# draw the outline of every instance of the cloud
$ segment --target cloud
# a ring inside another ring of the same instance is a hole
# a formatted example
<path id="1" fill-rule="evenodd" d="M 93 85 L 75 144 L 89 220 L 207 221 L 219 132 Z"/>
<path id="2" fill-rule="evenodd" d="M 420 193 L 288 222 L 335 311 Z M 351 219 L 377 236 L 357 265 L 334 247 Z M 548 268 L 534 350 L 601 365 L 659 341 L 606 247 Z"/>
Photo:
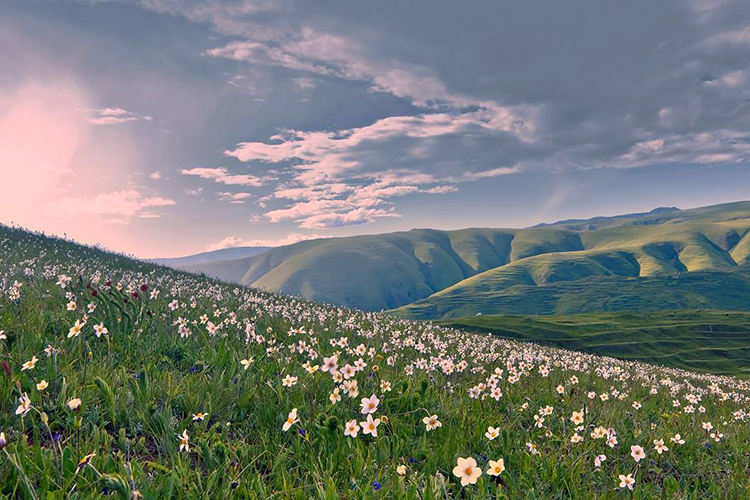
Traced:
<path id="1" fill-rule="evenodd" d="M 282 238 L 276 239 L 244 239 L 234 236 L 230 236 L 216 243 L 207 245 L 206 248 L 207 251 L 213 251 L 227 248 L 240 247 L 273 247 L 289 245 L 303 241 L 315 239 L 326 238 L 327 236 L 319 234 L 311 234 L 291 233 Z"/>
<path id="2" fill-rule="evenodd" d="M 184 175 L 197 176 L 203 179 L 213 180 L 217 183 L 229 185 L 240 185 L 257 187 L 263 185 L 264 179 L 245 174 L 239 174 L 235 175 L 229 174 L 226 168 L 222 167 L 216 168 L 202 168 L 182 169 L 181 172 Z"/>
<path id="3" fill-rule="evenodd" d="M 241 192 L 239 193 L 219 192 L 218 191 L 217 195 L 220 200 L 233 204 L 244 204 L 246 199 L 252 196 L 250 193 Z"/>
<path id="4" fill-rule="evenodd" d="M 456 186 L 448 185 L 443 186 L 437 186 L 432 188 L 421 190 L 421 192 L 431 194 L 441 194 L 457 192 L 458 188 Z"/>
<path id="5" fill-rule="evenodd" d="M 366 126 L 332 131 L 313 131 L 287 130 L 271 138 L 270 142 L 245 142 L 224 153 L 243 162 L 258 162 L 291 166 L 292 181 L 276 187 L 275 197 L 295 201 L 291 206 L 270 210 L 266 215 L 271 221 L 294 220 L 302 227 L 313 228 L 370 223 L 380 217 L 393 217 L 398 215 L 386 207 L 371 209 L 395 198 L 422 191 L 437 194 L 455 191 L 458 187 L 446 188 L 435 184 L 470 182 L 481 179 L 517 173 L 519 157 L 533 153 L 534 145 L 517 139 L 521 134 L 522 125 L 500 119 L 497 114 L 482 109 L 464 113 L 438 113 L 384 118 Z M 469 157 L 465 150 L 467 140 L 477 147 Z M 511 163 L 506 167 L 497 167 L 504 163 Z"/>
<path id="6" fill-rule="evenodd" d="M 156 171 L 152 173 L 149 176 L 150 179 L 157 180 L 161 179 L 162 176 L 160 171 Z"/>
<path id="7" fill-rule="evenodd" d="M 113 125 L 141 121 L 152 122 L 153 118 L 147 115 L 143 115 L 138 113 L 115 107 L 107 107 L 103 108 L 89 109 L 84 110 L 88 116 L 87 121 L 94 125 Z"/>
<path id="8" fill-rule="evenodd" d="M 304 219 L 300 225 L 300 227 L 312 229 L 322 229 L 343 226 L 369 224 L 375 221 L 376 218 L 385 217 L 401 217 L 401 215 L 394 213 L 392 209 L 390 210 L 366 208 L 359 208 L 343 213 L 334 213 L 314 215 Z"/>
<path id="9" fill-rule="evenodd" d="M 72 197 L 66 196 L 54 202 L 53 206 L 59 215 L 66 217 L 91 217 L 107 223 L 126 224 L 134 217 L 147 218 L 160 218 L 159 214 L 149 210 L 155 208 L 176 205 L 175 200 L 156 196 L 146 196 L 134 189 L 123 190 L 97 194 L 92 198 Z"/>

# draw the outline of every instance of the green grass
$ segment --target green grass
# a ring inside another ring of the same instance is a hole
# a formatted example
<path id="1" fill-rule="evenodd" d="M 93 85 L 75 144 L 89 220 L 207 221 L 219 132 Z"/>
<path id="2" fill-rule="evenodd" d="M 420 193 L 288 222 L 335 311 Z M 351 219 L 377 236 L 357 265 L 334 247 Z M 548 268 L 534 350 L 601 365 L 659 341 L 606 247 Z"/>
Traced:
<path id="1" fill-rule="evenodd" d="M 640 361 L 702 372 L 750 378 L 750 313 L 723 311 L 672 311 L 643 314 L 635 313 L 598 313 L 563 316 L 518 316 L 486 315 L 445 320 L 437 323 L 447 326 L 466 329 L 470 331 L 489 332 L 502 338 L 529 341 L 600 355 Z"/>
<path id="2" fill-rule="evenodd" d="M 723 296 L 703 295 L 703 287 L 689 289 L 690 298 L 676 297 L 672 290 L 670 277 L 677 273 L 685 275 L 707 271 L 748 271 L 745 263 L 750 252 L 750 201 L 686 210 L 660 211 L 650 214 L 599 218 L 524 229 L 467 229 L 452 231 L 421 229 L 404 232 L 307 241 L 285 247 L 275 248 L 253 257 L 190 266 L 189 270 L 230 281 L 314 300 L 372 311 L 403 308 L 399 313 L 408 317 L 436 319 L 482 313 L 514 312 L 518 314 L 585 312 L 593 309 L 563 294 L 576 293 L 582 279 L 605 292 L 613 278 L 618 278 L 618 287 L 654 297 L 649 304 L 659 304 L 659 308 L 690 307 L 723 308 Z M 747 294 L 750 289 L 745 278 L 739 288 L 727 290 L 728 295 Z M 527 305 L 551 301 L 556 303 L 540 311 Z M 594 303 L 609 311 L 604 299 L 594 297 Z"/>
<path id="3" fill-rule="evenodd" d="M 20 231 L 0 227 L 0 366 L 0 433 L 0 498 L 19 499 L 378 499 L 421 499 L 748 498 L 750 383 L 736 378 L 701 374 L 501 339 L 383 315 L 318 304 L 223 283 Z M 376 436 L 345 437 L 345 422 L 363 420 L 359 399 L 375 394 L 381 400 L 373 416 L 382 420 Z M 463 486 L 452 472 L 459 458 L 473 457 L 486 472 L 489 460 L 504 459 L 506 470 L 496 477 L 483 473 L 476 484 Z M 308 372 L 304 365 L 318 365 L 338 353 L 338 368 L 365 362 L 350 380 L 357 380 L 358 395 L 346 395 L 343 382 L 322 371 Z M 599 425 L 620 443 L 613 447 L 590 435 Z M 618 489 L 620 474 L 634 474 L 635 491 Z M 422 419 L 435 414 L 443 426 L 428 432 Z M 647 457 L 637 463 L 629 453 L 634 445 L 644 446 Z M 292 408 L 298 409 L 298 419 L 286 433 L 282 426 Z M 654 440 L 664 439 L 670 450 L 659 456 L 654 449 Z M 16 414 L 22 395 L 29 396 L 28 412 Z M 582 409 L 583 425 L 577 431 L 570 417 Z M 76 321 L 87 322 L 78 336 L 68 336 Z M 489 425 L 500 429 L 496 440 L 484 437 Z M 710 422 L 723 436 L 712 437 L 702 424 Z M 189 450 L 179 449 L 182 432 L 188 432 Z M 109 330 L 98 338 L 93 326 L 101 324 Z M 538 427 L 536 419 L 547 406 L 551 410 Z M 682 445 L 669 441 L 676 432 L 686 440 Z M 334 404 L 329 398 L 338 387 L 342 399 Z M 282 380 L 297 376 L 297 383 L 286 388 Z M 595 456 L 606 454 L 602 467 L 595 467 Z M 57 284 L 62 274 L 71 278 L 64 288 Z M 536 444 L 539 454 L 531 454 L 526 443 Z M 68 407 L 74 398 L 82 400 L 79 408 Z M 21 368 L 36 357 L 34 368 Z M 492 398 L 491 386 L 503 392 Z M 584 441 L 571 442 L 576 432 Z M 254 359 L 245 370 L 242 360 Z"/>
<path id="4" fill-rule="evenodd" d="M 595 312 L 610 312 L 627 311 L 643 313 L 665 310 L 718 309 L 750 311 L 750 269 L 744 267 L 733 270 L 710 270 L 674 275 L 639 277 L 596 275 L 574 281 L 557 281 L 541 284 L 523 282 L 521 278 L 530 279 L 525 267 L 519 263 L 471 278 L 466 283 L 449 288 L 430 297 L 392 311 L 399 316 L 412 319 L 447 319 L 486 314 L 508 314 L 559 315 Z"/>

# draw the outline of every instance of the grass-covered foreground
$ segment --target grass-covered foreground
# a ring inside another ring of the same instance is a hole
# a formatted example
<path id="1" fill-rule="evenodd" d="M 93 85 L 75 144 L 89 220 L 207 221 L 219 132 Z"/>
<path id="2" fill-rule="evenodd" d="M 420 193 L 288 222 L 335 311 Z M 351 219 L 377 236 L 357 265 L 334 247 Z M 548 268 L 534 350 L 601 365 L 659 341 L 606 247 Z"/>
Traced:
<path id="1" fill-rule="evenodd" d="M 64 499 L 112 497 L 124 499 L 321 498 L 413 498 L 417 499 L 476 498 L 747 498 L 750 436 L 747 426 L 750 384 L 734 378 L 710 376 L 504 340 L 376 314 L 314 304 L 212 281 L 4 227 L 0 232 L 0 404 L 0 494 L 7 498 Z"/>

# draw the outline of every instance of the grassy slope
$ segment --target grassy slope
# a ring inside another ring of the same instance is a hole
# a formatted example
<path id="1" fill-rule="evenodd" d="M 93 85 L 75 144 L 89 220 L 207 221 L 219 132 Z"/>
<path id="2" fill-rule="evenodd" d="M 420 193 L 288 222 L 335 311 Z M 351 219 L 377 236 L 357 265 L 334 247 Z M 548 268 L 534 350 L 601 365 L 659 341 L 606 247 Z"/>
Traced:
<path id="1" fill-rule="evenodd" d="M 429 324 L 311 303 L 228 285 L 58 241 L 0 228 L 0 373 L 0 429 L 6 439 L 0 446 L 0 497 L 17 499 L 86 500 L 105 497 L 121 499 L 422 499 L 657 498 L 745 498 L 749 487 L 748 467 L 750 384 L 737 379 L 702 375 L 466 333 Z M 338 353 L 338 367 L 361 360 L 367 364 L 354 374 L 359 394 L 347 394 L 329 373 L 304 369 Z M 373 394 L 379 395 L 377 436 L 345 437 L 344 422 L 364 420 L 358 400 Z M 452 472 L 459 456 L 476 458 L 483 472 L 476 485 L 462 486 Z M 596 425 L 616 432 L 618 445 L 612 448 L 589 434 Z M 635 493 L 617 490 L 620 473 L 635 475 Z M 487 475 L 488 460 L 504 459 L 506 469 L 498 478 Z M 292 407 L 298 409 L 298 420 L 287 433 L 281 427 Z M 443 426 L 428 432 L 421 419 L 434 413 Z M 31 407 L 23 417 L 15 413 L 22 393 L 28 395 Z M 648 458 L 635 463 L 629 452 L 634 445 L 644 446 Z M 585 408 L 583 427 L 576 431 L 570 420 L 572 413 Z M 708 421 L 724 435 L 717 442 L 701 425 Z M 76 320 L 88 322 L 77 337 L 67 334 Z M 658 456 L 652 444 L 663 438 L 670 450 Z M 491 441 L 484 436 L 488 425 L 499 428 L 499 437 Z M 547 406 L 550 412 L 538 428 L 533 417 Z M 73 278 L 64 290 L 55 283 L 63 273 Z M 91 327 L 102 323 L 110 332 L 98 338 Z M 328 398 L 337 386 L 343 399 L 334 405 Z M 178 449 L 184 431 L 189 435 L 189 450 Z M 286 388 L 281 381 L 286 376 L 297 377 L 297 383 Z M 668 440 L 677 432 L 686 440 L 682 446 Z M 80 397 L 81 408 L 72 411 L 66 403 Z M 594 456 L 607 455 L 602 467 L 595 467 Z M 33 356 L 39 360 L 32 369 L 21 369 Z M 497 400 L 490 396 L 490 385 L 502 391 Z M 532 455 L 525 443 L 534 443 L 540 454 Z M 182 321 L 190 334 L 181 335 L 177 322 Z M 254 360 L 246 370 L 240 361 L 250 357 Z M 92 455 L 87 465 L 77 466 L 79 459 Z M 35 387 L 42 379 L 50 383 L 45 390 Z M 397 474 L 398 465 L 406 465 L 406 476 Z M 685 412 L 701 405 L 706 413 Z M 208 413 L 204 420 L 193 419 L 198 412 Z"/>
<path id="2" fill-rule="evenodd" d="M 713 269 L 733 270 L 744 263 L 750 253 L 750 203 L 743 202 L 689 210 L 595 219 L 520 230 L 490 229 L 468 229 L 457 231 L 416 230 L 398 233 L 309 241 L 271 250 L 255 257 L 190 267 L 192 271 L 203 272 L 221 279 L 300 296 L 309 299 L 372 310 L 391 309 L 414 303 L 398 313 L 411 317 L 425 317 L 424 312 L 433 310 L 450 311 L 454 304 L 463 304 L 478 294 L 486 298 L 481 303 L 507 300 L 506 295 L 538 295 L 541 301 L 549 300 L 549 291 L 535 287 L 587 278 L 590 283 L 601 277 L 600 287 L 609 286 L 609 277 L 651 277 Z M 463 310 L 447 313 L 453 316 L 508 309 L 477 309 Z M 644 285 L 660 286 L 664 280 L 645 280 Z M 680 303 L 666 295 L 656 302 Z M 688 305 L 699 306 L 706 301 L 700 298 Z M 557 307 L 545 310 L 550 313 L 568 310 Z M 522 298 L 514 306 L 535 300 Z M 535 311 L 528 309 L 515 309 L 519 313 Z M 558 293 L 566 288 L 556 287 Z"/>
<path id="3" fill-rule="evenodd" d="M 613 227 L 610 220 L 604 228 L 597 226 L 579 233 L 585 250 L 533 256 L 476 275 L 395 311 L 401 316 L 420 319 L 467 316 L 479 313 L 556 314 L 597 311 L 614 311 L 628 309 L 644 311 L 683 308 L 750 309 L 750 303 L 742 299 L 750 295 L 750 275 L 745 264 L 750 250 L 750 206 L 746 203 L 669 213 L 635 220 L 617 219 L 618 225 Z M 671 277 L 676 273 L 682 273 L 678 279 Z M 581 229 L 579 222 L 573 229 Z"/>
<path id="4" fill-rule="evenodd" d="M 445 320 L 438 324 L 475 331 L 490 332 L 503 338 L 537 342 L 579 351 L 688 369 L 750 378 L 750 312 L 700 311 L 675 311 L 646 314 L 624 313 L 599 313 L 565 316 L 508 316 L 486 315 Z"/>

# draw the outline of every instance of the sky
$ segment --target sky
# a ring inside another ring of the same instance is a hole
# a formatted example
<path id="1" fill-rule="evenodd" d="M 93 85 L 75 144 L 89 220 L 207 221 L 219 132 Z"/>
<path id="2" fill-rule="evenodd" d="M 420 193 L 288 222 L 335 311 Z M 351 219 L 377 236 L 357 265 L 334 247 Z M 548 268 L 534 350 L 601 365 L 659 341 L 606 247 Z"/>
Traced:
<path id="1" fill-rule="evenodd" d="M 524 1 L 382 0 L 375 2 L 344 0 L 0 0 L 0 221 L 147 258 L 183 255 L 232 246 L 275 246 L 307 239 L 424 228 L 521 227 L 563 219 L 646 211 L 661 206 L 694 207 L 750 198 L 750 2 L 739 0 Z"/>

